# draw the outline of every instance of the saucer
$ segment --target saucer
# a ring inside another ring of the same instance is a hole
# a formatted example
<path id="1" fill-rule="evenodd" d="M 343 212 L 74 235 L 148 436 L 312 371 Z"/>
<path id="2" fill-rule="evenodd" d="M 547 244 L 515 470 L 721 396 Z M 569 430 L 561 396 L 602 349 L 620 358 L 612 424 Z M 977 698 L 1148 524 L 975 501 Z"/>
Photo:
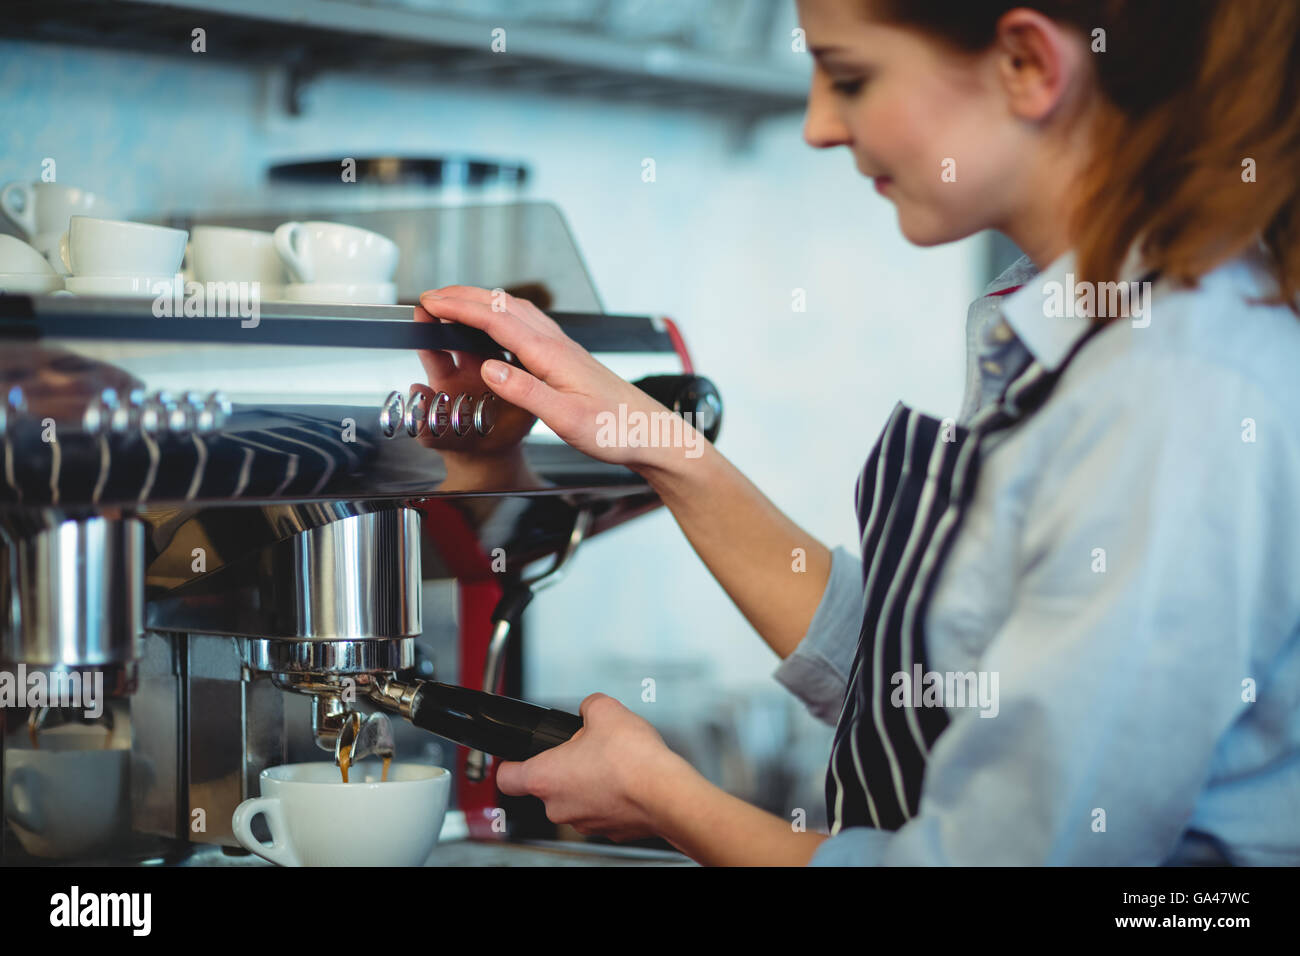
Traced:
<path id="1" fill-rule="evenodd" d="M 364 282 L 360 283 L 288 283 L 282 289 L 283 301 L 325 304 L 396 304 L 397 292 L 395 282 Z"/>
<path id="2" fill-rule="evenodd" d="M 163 276 L 70 276 L 64 279 L 67 291 L 80 295 L 93 295 L 139 297 L 153 298 L 161 294 L 172 295 L 180 279 L 173 275 Z"/>
<path id="3" fill-rule="evenodd" d="M 251 282 L 237 282 L 233 280 L 200 280 L 185 274 L 184 279 L 187 289 L 191 282 L 201 287 L 211 285 L 228 287 L 242 285 L 241 294 L 246 294 L 251 300 Z M 283 291 L 285 287 L 283 284 L 259 282 L 258 297 L 260 302 L 279 301 L 287 301 Z"/>
<path id="4" fill-rule="evenodd" d="M 21 294 L 45 294 L 57 291 L 63 288 L 64 284 L 63 278 L 57 275 L 28 273 L 0 273 L 0 293 Z"/>

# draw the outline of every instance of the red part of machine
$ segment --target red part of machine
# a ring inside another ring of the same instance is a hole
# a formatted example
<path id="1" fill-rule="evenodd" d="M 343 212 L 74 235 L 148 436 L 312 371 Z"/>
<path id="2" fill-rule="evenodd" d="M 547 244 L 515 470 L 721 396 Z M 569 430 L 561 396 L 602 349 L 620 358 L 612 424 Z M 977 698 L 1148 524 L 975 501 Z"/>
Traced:
<path id="1" fill-rule="evenodd" d="M 471 687 L 483 672 L 493 628 L 493 614 L 503 592 L 498 575 L 492 571 L 490 558 L 482 551 L 477 534 L 454 504 L 445 500 L 432 499 L 419 504 L 425 520 L 424 531 L 458 582 L 459 612 L 459 683 Z M 456 779 L 459 808 L 464 812 L 471 837 L 481 839 L 505 839 L 504 813 L 499 807 L 495 780 L 497 764 L 493 761 L 485 778 L 478 782 L 469 781 L 465 772 L 468 748 L 459 745 L 456 749 Z M 502 688 L 483 688 L 498 694 Z"/>

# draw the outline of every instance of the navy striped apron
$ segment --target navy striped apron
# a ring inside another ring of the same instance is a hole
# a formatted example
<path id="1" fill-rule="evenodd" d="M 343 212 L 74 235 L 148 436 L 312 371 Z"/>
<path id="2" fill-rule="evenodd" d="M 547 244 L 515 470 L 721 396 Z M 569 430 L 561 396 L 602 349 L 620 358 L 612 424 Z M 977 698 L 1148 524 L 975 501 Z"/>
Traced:
<path id="1" fill-rule="evenodd" d="M 928 417 L 898 402 L 872 450 L 854 488 L 863 558 L 865 613 L 857 649 L 833 743 L 826 781 L 827 812 L 831 835 L 857 825 L 895 831 L 917 814 L 928 752 L 949 722 L 944 706 L 896 706 L 890 703 L 895 690 L 894 674 L 928 674 L 923 625 L 939 570 L 973 496 L 980 463 L 980 443 L 989 435 L 1024 419 L 1041 405 L 1078 351 L 1102 327 L 1094 325 L 1077 340 L 1059 369 L 1050 372 L 1033 359 L 1011 380 L 998 400 L 975 415 L 967 428 Z"/>

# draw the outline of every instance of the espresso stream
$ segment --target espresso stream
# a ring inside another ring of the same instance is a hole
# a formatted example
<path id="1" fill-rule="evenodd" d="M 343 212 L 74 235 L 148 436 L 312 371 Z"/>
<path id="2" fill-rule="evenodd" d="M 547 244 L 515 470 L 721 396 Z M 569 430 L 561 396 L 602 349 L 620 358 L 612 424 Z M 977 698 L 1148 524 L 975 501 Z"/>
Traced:
<path id="1" fill-rule="evenodd" d="M 352 745 L 340 746 L 339 759 L 339 766 L 341 771 L 343 783 L 349 783 L 349 769 L 352 763 L 351 755 Z M 391 762 L 391 756 L 384 756 L 383 763 L 381 782 L 386 782 Z M 360 731 L 361 719 L 360 714 L 354 714 L 352 718 L 354 723 L 353 742 L 357 739 Z"/>

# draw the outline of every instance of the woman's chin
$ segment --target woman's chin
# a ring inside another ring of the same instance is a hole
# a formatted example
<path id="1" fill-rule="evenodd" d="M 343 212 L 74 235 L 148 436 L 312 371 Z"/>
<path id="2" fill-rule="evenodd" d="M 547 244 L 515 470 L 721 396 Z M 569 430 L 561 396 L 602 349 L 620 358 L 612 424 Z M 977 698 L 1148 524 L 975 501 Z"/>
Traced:
<path id="1" fill-rule="evenodd" d="M 909 215 L 900 207 L 898 211 L 898 220 L 901 233 L 909 242 L 919 247 L 932 247 L 957 241 L 966 238 L 980 230 L 956 228 L 950 223 L 937 222 L 932 219 L 923 220 Z"/>

